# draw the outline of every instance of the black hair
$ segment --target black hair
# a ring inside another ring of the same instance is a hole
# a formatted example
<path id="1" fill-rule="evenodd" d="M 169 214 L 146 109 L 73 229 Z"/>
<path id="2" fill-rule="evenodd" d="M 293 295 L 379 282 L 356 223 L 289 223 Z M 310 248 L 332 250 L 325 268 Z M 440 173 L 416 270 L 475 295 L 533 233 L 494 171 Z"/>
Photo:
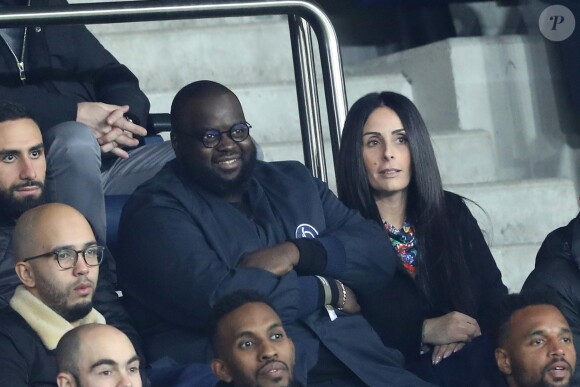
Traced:
<path id="1" fill-rule="evenodd" d="M 412 176 L 407 192 L 407 201 L 406 216 L 413 224 L 418 242 L 417 268 L 418 272 L 417 281 L 422 292 L 430 304 L 442 313 L 455 310 L 473 316 L 476 310 L 473 292 L 470 285 L 469 270 L 461 251 L 461 232 L 452 224 L 452 216 L 446 209 L 442 183 L 429 133 L 422 117 L 415 105 L 405 96 L 393 92 L 370 93 L 356 101 L 348 112 L 342 135 L 336 173 L 337 186 L 339 197 L 348 207 L 358 210 L 366 218 L 383 224 L 367 175 L 362 156 L 363 127 L 374 110 L 383 106 L 392 109 L 398 116 L 405 130 L 411 154 Z"/>
<path id="2" fill-rule="evenodd" d="M 208 97 L 228 93 L 237 98 L 233 92 L 222 84 L 208 80 L 200 80 L 189 84 L 180 89 L 172 101 L 171 110 L 171 120 L 172 132 L 183 130 L 181 127 L 181 121 L 184 115 L 184 110 L 190 110 L 192 101 L 202 101 Z"/>
<path id="3" fill-rule="evenodd" d="M 32 115 L 24 106 L 17 103 L 6 101 L 0 101 L 0 123 L 2 122 L 15 120 L 22 119 L 30 119 L 36 122 Z"/>
<path id="4" fill-rule="evenodd" d="M 218 324 L 225 316 L 248 303 L 261 303 L 265 304 L 275 311 L 275 309 L 268 298 L 263 294 L 253 289 L 241 289 L 227 294 L 218 300 L 212 309 L 213 313 L 213 319 L 211 335 L 212 339 L 212 346 L 215 354 L 217 351 L 217 344 Z"/>
<path id="5" fill-rule="evenodd" d="M 498 317 L 496 320 L 496 325 L 493 330 L 494 341 L 497 347 L 501 347 L 506 341 L 509 336 L 510 330 L 510 319 L 517 311 L 531 306 L 542 305 L 550 305 L 555 307 L 560 311 L 560 306 L 557 295 L 554 291 L 547 289 L 538 290 L 534 289 L 508 295 L 502 301 L 501 306 L 498 312 Z"/>

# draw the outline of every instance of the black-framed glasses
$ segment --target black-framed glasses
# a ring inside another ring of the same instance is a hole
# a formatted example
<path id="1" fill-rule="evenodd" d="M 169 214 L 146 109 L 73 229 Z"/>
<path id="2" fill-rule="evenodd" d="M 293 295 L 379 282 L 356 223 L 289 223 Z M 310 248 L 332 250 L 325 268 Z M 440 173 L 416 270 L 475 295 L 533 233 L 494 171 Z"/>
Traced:
<path id="1" fill-rule="evenodd" d="M 78 261 L 78 255 L 81 254 L 87 266 L 92 267 L 98 266 L 103 262 L 105 247 L 101 246 L 93 245 L 81 250 L 75 250 L 71 248 L 63 248 L 35 256 L 26 258 L 21 261 L 25 262 L 44 257 L 48 257 L 52 256 L 56 258 L 58 265 L 63 269 L 69 269 L 74 267 Z"/>
<path id="2" fill-rule="evenodd" d="M 245 140 L 249 137 L 250 128 L 253 127 L 247 122 L 243 122 L 232 125 L 229 130 L 223 131 L 213 128 L 208 128 L 204 131 L 200 133 L 190 133 L 178 130 L 179 133 L 196 138 L 198 140 L 207 148 L 213 148 L 220 144 L 223 134 L 227 134 L 234 142 L 241 142 Z"/>

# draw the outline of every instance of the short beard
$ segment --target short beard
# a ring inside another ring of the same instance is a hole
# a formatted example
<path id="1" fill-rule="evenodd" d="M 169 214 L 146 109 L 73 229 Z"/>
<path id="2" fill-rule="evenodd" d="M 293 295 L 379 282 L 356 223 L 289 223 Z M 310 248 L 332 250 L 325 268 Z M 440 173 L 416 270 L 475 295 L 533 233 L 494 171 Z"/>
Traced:
<path id="1" fill-rule="evenodd" d="M 43 303 L 45 304 L 55 312 L 69 322 L 75 322 L 85 317 L 89 314 L 93 307 L 91 298 L 84 303 L 82 303 L 72 306 L 67 306 L 68 294 L 65 292 L 61 291 L 53 286 L 53 284 L 46 280 L 41 276 L 36 276 L 36 284 L 39 294 L 41 294 Z M 73 288 L 77 285 L 74 285 L 70 288 Z"/>
<path id="2" fill-rule="evenodd" d="M 245 188 L 253 175 L 257 159 L 257 154 L 255 145 L 253 144 L 249 153 L 241 151 L 242 166 L 238 175 L 232 179 L 225 179 L 220 176 L 214 171 L 195 162 L 186 162 L 185 167 L 189 175 L 195 183 L 210 192 L 221 198 L 234 194 L 242 192 Z"/>
<path id="3" fill-rule="evenodd" d="M 29 180 L 25 183 L 11 186 L 8 190 L 4 190 L 0 189 L 0 211 L 6 215 L 9 219 L 18 219 L 25 211 L 43 204 L 46 202 L 45 192 L 43 183 L 37 180 Z M 21 199 L 19 199 L 15 196 L 15 192 L 19 189 L 26 187 L 31 187 L 35 186 L 40 188 L 40 196 L 36 197 L 29 196 Z"/>
<path id="4" fill-rule="evenodd" d="M 512 376 L 515 381 L 521 386 L 538 387 L 555 387 L 557 386 L 543 379 L 547 372 L 547 370 L 555 361 L 555 360 L 543 368 L 541 375 L 541 380 L 531 386 L 522 376 L 523 372 L 523 367 L 521 367 L 519 363 L 514 363 L 512 366 Z M 569 387 L 574 373 L 572 371 L 569 379 L 567 384 L 563 385 L 561 384 L 556 387 Z M 568 363 L 566 359 L 561 358 L 556 360 L 562 360 Z"/>

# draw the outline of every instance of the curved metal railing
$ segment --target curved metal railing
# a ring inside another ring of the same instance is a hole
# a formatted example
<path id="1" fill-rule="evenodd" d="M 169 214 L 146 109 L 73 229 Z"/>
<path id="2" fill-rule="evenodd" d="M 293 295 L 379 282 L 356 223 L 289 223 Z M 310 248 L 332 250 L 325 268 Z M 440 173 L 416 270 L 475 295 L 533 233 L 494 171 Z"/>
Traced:
<path id="1" fill-rule="evenodd" d="M 115 23 L 144 21 L 267 15 L 289 15 L 290 33 L 292 42 L 293 56 L 305 162 L 315 176 L 327 181 L 324 149 L 322 143 L 322 132 L 316 83 L 316 77 L 310 35 L 310 26 L 316 34 L 319 48 L 333 154 L 334 161 L 338 154 L 341 127 L 345 119 L 347 106 L 340 54 L 336 33 L 329 19 L 319 5 L 309 0 L 217 1 L 182 0 L 176 1 L 156 0 L 154 1 L 128 1 L 103 3 L 75 4 L 59 7 L 2 8 L 0 16 L 0 27 L 20 26 L 24 25 L 83 24 Z"/>

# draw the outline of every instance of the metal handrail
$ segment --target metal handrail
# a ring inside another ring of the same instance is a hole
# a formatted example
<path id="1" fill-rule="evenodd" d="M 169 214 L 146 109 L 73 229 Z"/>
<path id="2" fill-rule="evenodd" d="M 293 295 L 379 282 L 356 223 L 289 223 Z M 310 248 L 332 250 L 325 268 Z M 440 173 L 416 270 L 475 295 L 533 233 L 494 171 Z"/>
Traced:
<path id="1" fill-rule="evenodd" d="M 312 88 L 312 80 L 316 80 L 311 53 L 312 49 L 308 42 L 309 38 L 300 19 L 304 19 L 312 28 L 318 40 L 333 156 L 335 163 L 338 155 L 341 128 L 346 116 L 347 103 L 339 49 L 337 37 L 329 18 L 318 4 L 309 0 L 217 1 L 182 0 L 176 1 L 153 0 L 135 2 L 127 1 L 110 3 L 71 4 L 67 6 L 51 7 L 3 8 L 0 17 L 0 27 L 6 27 L 27 25 L 84 24 L 113 23 L 181 19 L 269 15 L 290 15 L 291 33 L 301 36 L 292 36 L 295 74 L 299 75 L 296 86 L 297 90 L 301 125 L 308 127 L 302 131 L 307 133 L 308 151 L 305 145 L 305 163 L 316 177 L 326 180 L 324 152 L 321 146 L 322 130 L 317 112 L 313 112 L 313 101 L 317 103 L 316 87 Z"/>

